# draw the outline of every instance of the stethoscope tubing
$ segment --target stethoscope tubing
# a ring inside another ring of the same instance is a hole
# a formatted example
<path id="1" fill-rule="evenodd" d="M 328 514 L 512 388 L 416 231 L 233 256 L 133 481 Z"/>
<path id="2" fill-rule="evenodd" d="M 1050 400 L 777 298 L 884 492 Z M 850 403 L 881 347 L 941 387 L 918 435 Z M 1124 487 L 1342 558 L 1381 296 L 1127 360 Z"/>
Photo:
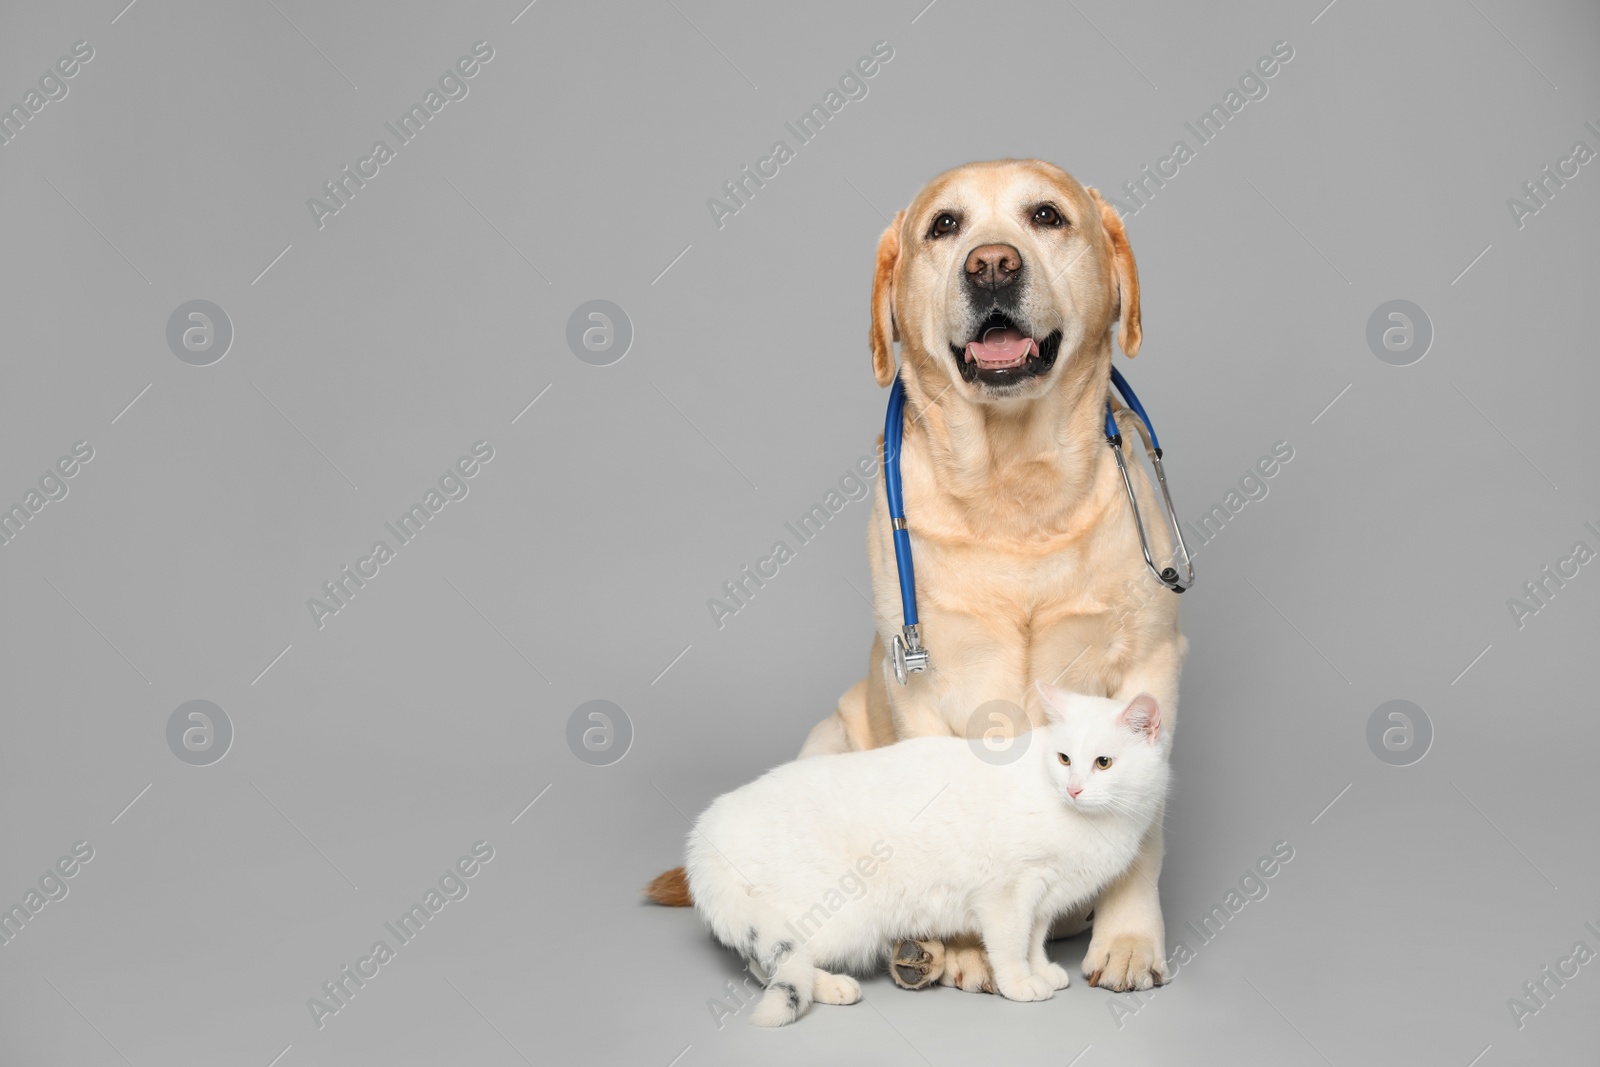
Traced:
<path id="1" fill-rule="evenodd" d="M 929 651 L 921 645 L 911 541 L 905 515 L 900 458 L 904 427 L 905 386 L 898 373 L 892 385 L 885 421 L 883 470 L 902 605 L 903 623 L 901 634 L 894 636 L 891 649 L 893 670 L 900 684 L 905 685 L 910 675 L 930 668 Z M 1142 424 L 1146 447 L 1161 493 L 1165 516 L 1186 572 L 1181 579 L 1174 566 L 1159 567 L 1154 559 L 1128 466 L 1122 450 L 1122 436 L 1116 423 L 1110 396 L 1106 400 L 1105 434 L 1123 481 L 1147 567 L 1162 585 L 1180 595 L 1194 584 L 1194 569 L 1173 504 L 1163 466 L 1163 453 L 1151 418 L 1124 376 L 1113 366 L 1110 375 L 1113 386 Z"/>
<path id="2" fill-rule="evenodd" d="M 903 435 L 905 392 L 903 380 L 897 374 L 891 391 L 884 430 L 884 480 L 893 532 L 893 541 L 899 578 L 904 624 L 912 628 L 918 624 L 915 590 L 915 581 L 910 538 L 906 525 L 899 457 Z"/>

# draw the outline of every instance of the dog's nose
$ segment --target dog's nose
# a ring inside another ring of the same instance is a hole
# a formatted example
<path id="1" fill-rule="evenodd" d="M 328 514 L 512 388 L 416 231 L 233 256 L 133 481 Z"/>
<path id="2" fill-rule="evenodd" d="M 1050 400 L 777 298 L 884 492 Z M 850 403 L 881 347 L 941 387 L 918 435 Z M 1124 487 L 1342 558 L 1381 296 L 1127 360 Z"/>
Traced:
<path id="1" fill-rule="evenodd" d="M 1013 284 L 1022 265 L 1020 254 L 1014 247 L 1006 244 L 989 244 L 972 249 L 966 260 L 965 269 L 969 283 L 984 289 L 997 290 Z"/>

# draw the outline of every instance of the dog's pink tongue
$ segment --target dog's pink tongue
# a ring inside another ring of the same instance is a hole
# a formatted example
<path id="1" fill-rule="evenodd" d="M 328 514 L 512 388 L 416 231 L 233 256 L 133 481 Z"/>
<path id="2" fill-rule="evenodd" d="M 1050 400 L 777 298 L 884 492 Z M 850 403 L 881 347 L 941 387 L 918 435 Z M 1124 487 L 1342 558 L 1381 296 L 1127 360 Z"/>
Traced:
<path id="1" fill-rule="evenodd" d="M 1033 341 L 1015 328 L 994 328 L 986 332 L 982 340 L 968 343 L 966 353 L 968 360 L 994 364 L 1018 363 L 1030 354 L 1033 348 Z"/>

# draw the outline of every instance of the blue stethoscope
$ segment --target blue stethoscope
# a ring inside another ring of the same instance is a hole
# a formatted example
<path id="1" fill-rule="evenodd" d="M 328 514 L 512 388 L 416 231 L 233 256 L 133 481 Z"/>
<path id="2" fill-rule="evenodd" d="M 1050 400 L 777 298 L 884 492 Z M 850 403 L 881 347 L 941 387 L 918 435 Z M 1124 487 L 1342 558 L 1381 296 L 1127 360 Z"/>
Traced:
<path id="1" fill-rule="evenodd" d="M 905 516 L 900 466 L 905 391 L 902 379 L 897 374 L 889 398 L 884 435 L 884 480 L 891 522 L 903 612 L 902 632 L 893 639 L 892 658 L 895 676 L 901 685 L 906 685 L 909 673 L 926 671 L 930 662 L 928 649 L 922 644 L 917 611 L 911 544 Z M 1123 480 L 1148 569 L 1163 586 L 1178 594 L 1194 585 L 1194 569 L 1175 512 L 1162 465 L 1163 452 L 1148 414 L 1121 373 L 1112 367 L 1111 380 L 1129 408 L 1137 415 L 1149 437 L 1145 444 L 1161 490 L 1167 520 L 1184 563 L 1185 575 L 1181 580 L 1175 567 L 1158 567 L 1154 559 L 1122 447 L 1122 437 L 1115 422 L 1109 396 L 1106 405 L 1105 434 Z"/>

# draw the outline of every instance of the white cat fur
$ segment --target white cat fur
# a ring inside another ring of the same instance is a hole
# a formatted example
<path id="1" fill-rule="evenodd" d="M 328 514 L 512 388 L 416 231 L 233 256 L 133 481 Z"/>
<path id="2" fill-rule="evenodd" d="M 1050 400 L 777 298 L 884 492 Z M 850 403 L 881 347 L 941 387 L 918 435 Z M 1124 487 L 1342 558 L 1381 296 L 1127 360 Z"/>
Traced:
<path id="1" fill-rule="evenodd" d="M 815 1000 L 846 1005 L 861 998 L 857 981 L 834 970 L 867 974 L 877 968 L 898 938 L 947 938 L 977 930 L 988 950 L 998 991 L 1010 1000 L 1047 1000 L 1070 980 L 1065 970 L 1047 958 L 1043 944 L 1053 917 L 1093 898 L 1131 865 L 1169 787 L 1168 744 L 1155 698 L 1143 693 L 1130 702 L 1074 694 L 1040 684 L 1049 722 L 1012 742 L 1027 748 L 1012 761 L 991 763 L 974 752 L 984 741 L 945 737 L 912 738 L 887 747 L 791 762 L 712 802 L 688 837 L 686 869 L 694 904 L 720 942 L 740 953 L 768 982 L 750 1022 L 771 1027 L 792 1022 Z M 1112 759 L 1109 769 L 1096 766 L 1099 756 Z"/>

